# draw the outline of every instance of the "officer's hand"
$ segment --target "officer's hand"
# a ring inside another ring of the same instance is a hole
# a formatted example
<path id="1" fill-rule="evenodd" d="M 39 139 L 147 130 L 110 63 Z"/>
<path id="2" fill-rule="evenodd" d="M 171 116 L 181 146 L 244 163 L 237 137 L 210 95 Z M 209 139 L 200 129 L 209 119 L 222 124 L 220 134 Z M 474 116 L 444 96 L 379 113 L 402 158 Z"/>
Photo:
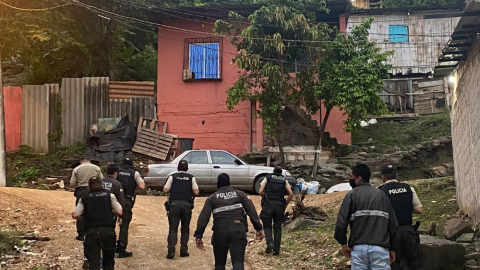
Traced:
<path id="1" fill-rule="evenodd" d="M 390 258 L 390 263 L 391 265 L 394 261 L 395 263 L 396 257 L 396 255 L 394 251 L 390 250 L 389 252 Z"/>
<path id="2" fill-rule="evenodd" d="M 203 243 L 203 242 L 202 238 L 197 238 L 196 241 L 196 246 L 198 249 L 205 250 Z"/>
<path id="3" fill-rule="evenodd" d="M 121 219 L 123 218 L 118 218 L 118 222 L 117 220 L 119 226 L 120 225 L 121 225 L 123 220 Z"/>
<path id="4" fill-rule="evenodd" d="M 351 258 L 351 254 L 352 250 L 350 247 L 346 246 L 342 246 L 342 251 L 345 257 L 350 258 Z"/>
<path id="5" fill-rule="evenodd" d="M 257 231 L 256 234 L 257 241 L 258 240 L 260 241 L 263 240 L 264 236 L 264 234 L 262 230 L 261 231 Z"/>

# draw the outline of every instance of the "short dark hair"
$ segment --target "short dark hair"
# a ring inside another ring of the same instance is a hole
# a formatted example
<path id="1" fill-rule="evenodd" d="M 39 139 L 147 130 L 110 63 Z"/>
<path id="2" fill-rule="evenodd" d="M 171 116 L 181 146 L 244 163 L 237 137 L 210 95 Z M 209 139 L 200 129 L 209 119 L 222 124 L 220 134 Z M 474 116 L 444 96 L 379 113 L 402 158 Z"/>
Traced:
<path id="1" fill-rule="evenodd" d="M 230 186 L 230 179 L 229 175 L 225 173 L 221 173 L 217 178 L 217 188 L 225 187 L 226 186 Z"/>
<path id="2" fill-rule="evenodd" d="M 352 167 L 352 174 L 356 177 L 361 177 L 364 183 L 369 183 L 371 175 L 371 172 L 368 166 L 364 164 L 358 164 Z"/>
<path id="3" fill-rule="evenodd" d="M 187 171 L 188 169 L 188 162 L 184 160 L 181 160 L 178 165 L 177 170 L 180 171 Z"/>
<path id="4" fill-rule="evenodd" d="M 89 191 L 92 192 L 103 190 L 103 183 L 102 179 L 98 178 L 95 176 L 94 176 L 89 179 Z"/>
<path id="5" fill-rule="evenodd" d="M 278 166 L 274 168 L 273 172 L 276 174 L 282 174 L 283 173 L 283 169 L 280 167 Z"/>
<path id="6" fill-rule="evenodd" d="M 107 166 L 106 171 L 107 175 L 112 175 L 119 172 L 119 170 L 118 166 L 114 164 L 111 164 Z"/>

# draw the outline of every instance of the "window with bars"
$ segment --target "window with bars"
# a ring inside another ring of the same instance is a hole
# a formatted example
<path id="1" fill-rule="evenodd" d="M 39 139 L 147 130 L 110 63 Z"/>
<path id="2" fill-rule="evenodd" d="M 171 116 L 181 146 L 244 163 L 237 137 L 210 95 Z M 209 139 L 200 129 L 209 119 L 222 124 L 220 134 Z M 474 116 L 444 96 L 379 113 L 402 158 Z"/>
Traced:
<path id="1" fill-rule="evenodd" d="M 222 46 L 221 39 L 217 38 L 205 38 L 203 39 L 187 39 L 185 49 L 186 49 L 185 56 L 184 69 L 188 69 L 192 71 L 194 80 L 211 79 L 221 79 L 221 72 Z"/>

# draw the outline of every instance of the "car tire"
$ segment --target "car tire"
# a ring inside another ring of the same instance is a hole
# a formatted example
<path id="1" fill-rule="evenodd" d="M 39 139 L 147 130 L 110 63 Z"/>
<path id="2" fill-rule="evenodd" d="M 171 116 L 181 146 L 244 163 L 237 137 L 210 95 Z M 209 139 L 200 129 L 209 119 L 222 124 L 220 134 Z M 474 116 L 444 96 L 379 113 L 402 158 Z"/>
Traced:
<path id="1" fill-rule="evenodd" d="M 265 176 L 258 176 L 260 177 L 256 178 L 254 185 L 254 190 L 255 194 L 259 195 L 260 185 Z"/>

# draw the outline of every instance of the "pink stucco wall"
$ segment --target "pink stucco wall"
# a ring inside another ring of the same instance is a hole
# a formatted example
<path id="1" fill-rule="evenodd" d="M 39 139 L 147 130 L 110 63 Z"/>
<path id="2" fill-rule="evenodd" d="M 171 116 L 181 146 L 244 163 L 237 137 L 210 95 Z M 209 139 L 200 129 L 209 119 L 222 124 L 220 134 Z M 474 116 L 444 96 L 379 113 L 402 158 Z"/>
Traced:
<path id="1" fill-rule="evenodd" d="M 257 148 L 263 147 L 263 133 L 262 120 L 258 119 L 251 123 L 251 102 L 242 102 L 232 111 L 227 111 L 225 102 L 227 97 L 226 91 L 237 80 L 238 70 L 232 60 L 236 51 L 227 38 L 223 39 L 222 81 L 203 81 L 183 82 L 182 77 L 184 58 L 184 40 L 188 38 L 194 38 L 211 37 L 207 35 L 204 36 L 200 33 L 182 31 L 169 28 L 159 27 L 158 46 L 158 58 L 157 111 L 159 120 L 168 122 L 168 133 L 175 134 L 182 138 L 194 138 L 194 149 L 222 149 L 237 153 L 250 151 L 250 141 Z M 333 136 L 337 137 L 340 143 L 350 143 L 350 134 L 343 131 L 342 117 L 340 112 L 333 112 L 327 128 Z M 165 23 L 171 26 L 195 31 L 212 33 L 213 24 L 208 22 L 202 23 L 191 21 L 177 21 Z"/>

